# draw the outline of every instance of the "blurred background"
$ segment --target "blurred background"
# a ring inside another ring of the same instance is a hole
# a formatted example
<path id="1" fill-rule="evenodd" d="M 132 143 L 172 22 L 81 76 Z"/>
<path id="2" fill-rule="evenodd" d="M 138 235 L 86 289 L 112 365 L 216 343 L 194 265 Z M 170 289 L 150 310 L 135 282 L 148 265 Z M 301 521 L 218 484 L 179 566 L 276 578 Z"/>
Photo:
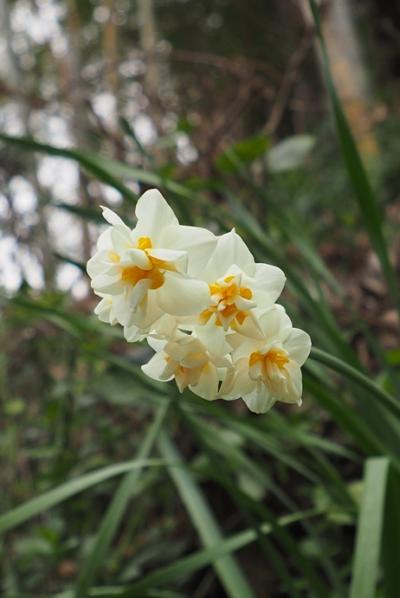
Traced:
<path id="1" fill-rule="evenodd" d="M 96 304 L 84 268 L 102 228 L 99 206 L 106 204 L 132 223 L 135 198 L 149 187 L 159 186 L 184 223 L 203 225 L 220 234 L 235 225 L 259 260 L 281 265 L 290 280 L 283 301 L 296 324 L 311 332 L 314 343 L 368 373 L 388 390 L 399 389 L 399 319 L 351 188 L 334 128 L 311 11 L 306 0 L 0 0 L 0 281 L 2 310 L 0 372 L 0 473 L 2 513 L 89 470 L 133 458 L 153 417 L 153 392 L 140 377 L 140 365 L 149 354 L 145 346 L 127 346 L 120 332 L 88 318 Z M 238 556 L 255 596 L 346 596 L 364 459 L 370 455 L 400 454 L 398 421 L 388 425 L 388 414 L 370 412 L 356 392 L 335 377 L 325 383 L 317 367 L 309 369 L 304 408 L 277 408 L 275 413 L 258 419 L 246 414 L 239 403 L 207 408 L 188 397 L 189 413 L 170 416 L 170 428 L 225 533 L 235 532 L 258 521 L 274 521 L 288 512 L 311 507 L 329 514 L 311 526 L 295 527 L 292 535 L 255 542 Z M 335 84 L 382 213 L 386 214 L 385 235 L 394 270 L 400 269 L 400 102 L 400 4 L 384 0 L 327 0 L 320 3 L 321 22 Z M 94 544 L 98 527 L 114 493 L 116 481 L 104 482 L 13 530 L 1 546 L 1 594 L 7 597 L 69 595 Z M 125 586 L 199 548 L 190 518 L 164 472 L 154 468 L 140 476 L 140 495 L 111 539 L 112 548 L 90 583 Z M 128 595 L 201 597 L 231 595 L 212 568 L 202 567 Z M 207 426 L 222 436 L 218 447 L 207 432 Z M 217 467 L 226 468 L 226 479 L 220 481 Z"/>

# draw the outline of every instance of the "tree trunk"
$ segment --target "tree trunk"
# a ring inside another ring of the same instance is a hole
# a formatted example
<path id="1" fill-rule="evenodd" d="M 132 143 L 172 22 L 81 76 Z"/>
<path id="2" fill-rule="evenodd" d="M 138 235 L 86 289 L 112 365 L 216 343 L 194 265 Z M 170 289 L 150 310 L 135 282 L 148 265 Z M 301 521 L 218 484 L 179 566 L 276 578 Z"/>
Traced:
<path id="1" fill-rule="evenodd" d="M 371 109 L 372 99 L 372 93 L 362 48 L 362 42 L 354 22 L 354 18 L 351 0 L 331 0 L 321 5 L 321 20 L 323 33 L 331 65 L 334 82 L 362 156 L 375 156 L 378 150 L 372 129 Z M 301 5 L 305 21 L 311 26 L 312 20 L 307 0 L 301 0 Z"/>
<path id="2" fill-rule="evenodd" d="M 66 86 L 69 91 L 69 97 L 73 112 L 73 134 L 77 147 L 84 149 L 89 149 L 87 114 L 87 106 L 85 102 L 85 94 L 84 85 L 81 75 L 82 61 L 81 38 L 81 21 L 79 11 L 78 0 L 68 0 L 68 16 L 67 20 L 69 51 L 69 60 L 68 71 L 69 84 Z M 90 257 L 92 247 L 88 223 L 82 220 L 81 224 L 82 236 L 82 251 L 83 259 L 86 263 Z M 80 200 L 83 207 L 89 206 L 91 202 L 87 188 L 88 180 L 84 173 L 80 170 L 79 177 L 79 190 Z"/>
<path id="3" fill-rule="evenodd" d="M 150 108 L 150 114 L 157 131 L 161 131 L 161 114 L 159 102 L 159 92 L 160 76 L 156 53 L 156 44 L 157 40 L 153 4 L 153 0 L 138 0 L 137 5 L 141 47 L 145 55 L 146 64 L 146 68 L 144 85 L 146 94 L 149 100 Z"/>

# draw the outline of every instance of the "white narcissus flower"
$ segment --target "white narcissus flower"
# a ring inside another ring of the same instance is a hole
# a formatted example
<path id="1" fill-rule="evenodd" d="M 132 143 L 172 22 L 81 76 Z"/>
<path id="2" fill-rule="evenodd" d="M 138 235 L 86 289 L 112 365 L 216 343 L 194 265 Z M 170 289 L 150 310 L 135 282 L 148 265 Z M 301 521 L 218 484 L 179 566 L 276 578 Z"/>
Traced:
<path id="1" fill-rule="evenodd" d="M 224 376 L 224 371 L 232 365 L 229 357 L 214 354 L 209 351 L 194 334 L 187 334 L 177 331 L 169 341 L 165 341 L 148 338 L 148 343 L 156 352 L 147 364 L 142 366 L 142 370 L 150 377 L 156 380 L 163 381 L 175 380 L 180 392 L 188 387 L 197 395 L 208 400 L 215 400 L 218 396 L 218 389 L 220 381 Z"/>
<path id="2" fill-rule="evenodd" d="M 103 209 L 103 215 L 111 226 L 99 237 L 97 253 L 89 260 L 87 267 L 94 291 L 102 297 L 112 297 L 112 308 L 113 316 L 119 323 L 132 331 L 136 327 L 138 331 L 137 337 L 165 313 L 175 316 L 186 316 L 195 314 L 205 308 L 209 299 L 209 289 L 205 282 L 189 276 L 191 272 L 201 270 L 207 262 L 216 242 L 215 236 L 209 231 L 196 227 L 180 226 L 173 212 L 160 193 L 156 190 L 150 190 L 142 195 L 136 206 L 137 225 L 131 230 L 116 214 L 107 208 Z"/>
<path id="3" fill-rule="evenodd" d="M 264 310 L 272 306 L 282 292 L 285 282 L 285 275 L 281 269 L 271 265 L 256 263 L 251 253 L 243 241 L 233 229 L 232 231 L 218 238 L 217 244 L 206 266 L 199 275 L 201 279 L 207 282 L 210 290 L 209 305 L 195 318 L 187 318 L 182 321 L 182 328 L 186 324 L 187 329 L 194 329 L 198 331 L 203 327 L 202 336 L 209 335 L 208 343 L 221 343 L 227 332 L 236 331 L 246 336 L 259 338 L 261 334 L 255 310 Z"/>
<path id="4" fill-rule="evenodd" d="M 220 389 L 220 398 L 231 399 L 242 397 L 249 409 L 256 413 L 263 413 L 270 409 L 276 401 L 301 405 L 302 385 L 301 367 L 309 355 L 311 347 L 311 341 L 309 335 L 300 329 L 293 328 L 292 324 L 283 307 L 279 305 L 275 305 L 259 317 L 259 324 L 263 334 L 262 339 L 253 339 L 239 335 L 231 336 L 230 341 L 233 347 L 232 356 L 233 366 L 224 381 Z"/>
<path id="5" fill-rule="evenodd" d="M 186 387 L 206 400 L 243 398 L 249 409 L 256 413 L 264 413 L 277 401 L 301 405 L 302 383 L 301 368 L 310 351 L 311 343 L 309 336 L 301 330 L 294 328 L 284 309 L 275 303 L 282 291 L 285 280 L 284 272 L 275 266 L 257 263 L 243 241 L 234 230 L 217 238 L 206 229 L 180 225 L 171 209 L 158 191 L 150 190 L 139 199 L 136 208 L 137 225 L 131 230 L 111 209 L 103 208 L 103 215 L 110 225 L 98 240 L 96 253 L 89 261 L 87 267 L 94 291 L 101 298 L 95 311 L 101 321 L 114 325 L 118 323 L 123 326 L 125 339 L 130 342 L 146 339 L 156 353 L 142 368 L 149 377 L 162 381 L 175 380 L 181 393 Z"/>

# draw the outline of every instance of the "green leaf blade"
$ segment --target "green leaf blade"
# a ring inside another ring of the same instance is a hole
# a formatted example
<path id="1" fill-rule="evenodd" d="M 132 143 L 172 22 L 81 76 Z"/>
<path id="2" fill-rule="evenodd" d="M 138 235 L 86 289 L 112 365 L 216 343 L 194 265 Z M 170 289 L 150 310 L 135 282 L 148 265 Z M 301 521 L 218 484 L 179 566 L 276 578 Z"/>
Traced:
<path id="1" fill-rule="evenodd" d="M 205 548 L 216 547 L 224 540 L 215 518 L 207 504 L 200 489 L 184 464 L 176 448 L 164 430 L 159 438 L 158 445 L 162 456 L 181 464 L 180 468 L 170 467 L 170 474 L 178 490 L 182 500 L 199 535 Z M 220 580 L 229 598 L 252 598 L 254 595 L 248 583 L 242 573 L 235 560 L 232 556 L 224 556 L 213 561 L 213 565 Z"/>
<path id="2" fill-rule="evenodd" d="M 152 466 L 165 466 L 164 462 L 159 459 L 143 459 L 139 460 L 115 464 L 76 478 L 65 483 L 52 490 L 32 499 L 0 516 L 0 535 L 64 501 L 73 496 L 99 483 L 132 470 Z"/>
<path id="3" fill-rule="evenodd" d="M 363 496 L 357 531 L 356 544 L 350 598 L 374 598 L 379 574 L 379 562 L 384 518 L 386 489 L 389 466 L 389 459 L 385 457 L 367 459 L 365 472 Z"/>
<path id="4" fill-rule="evenodd" d="M 82 568 L 77 582 L 75 594 L 76 598 L 82 598 L 88 595 L 88 590 L 93 581 L 98 570 L 104 560 L 113 538 L 117 530 L 132 494 L 132 490 L 141 473 L 142 469 L 140 467 L 136 469 L 128 472 L 115 492 L 109 507 L 102 521 L 91 552 Z M 137 457 L 138 461 L 147 459 L 151 451 L 167 411 L 169 404 L 167 400 L 159 409 L 158 413 L 143 442 L 139 450 Z"/>

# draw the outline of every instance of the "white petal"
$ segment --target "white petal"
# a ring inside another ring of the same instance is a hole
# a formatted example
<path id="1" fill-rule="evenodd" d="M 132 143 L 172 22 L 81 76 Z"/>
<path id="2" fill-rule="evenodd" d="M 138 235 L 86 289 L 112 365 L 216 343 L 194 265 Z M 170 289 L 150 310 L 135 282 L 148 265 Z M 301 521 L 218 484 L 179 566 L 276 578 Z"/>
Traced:
<path id="1" fill-rule="evenodd" d="M 250 363 L 249 366 L 249 376 L 253 381 L 257 381 L 262 377 L 262 373 L 263 369 L 262 364 L 260 361 L 256 360 L 255 363 L 250 366 Z"/>
<path id="2" fill-rule="evenodd" d="M 171 316 L 167 314 L 165 314 L 153 323 L 150 333 L 154 339 L 166 339 L 174 337 L 179 331 L 177 329 L 178 320 L 175 316 Z M 150 336 L 149 339 L 150 342 Z"/>
<path id="3" fill-rule="evenodd" d="M 146 336 L 146 330 L 141 329 L 136 326 L 132 325 L 133 326 L 124 326 L 124 336 L 128 343 L 129 342 L 137 342 L 143 340 Z"/>
<path id="4" fill-rule="evenodd" d="M 181 361 L 181 365 L 184 367 L 191 368 L 191 369 L 203 366 L 209 361 L 208 357 L 204 349 L 200 343 L 200 347 L 194 346 L 189 348 L 187 352 Z"/>
<path id="5" fill-rule="evenodd" d="M 195 386 L 190 386 L 191 391 L 200 397 L 210 401 L 218 398 L 218 383 L 219 383 L 217 370 L 215 366 L 211 363 L 207 363 L 202 369 L 198 382 Z"/>
<path id="6" fill-rule="evenodd" d="M 189 353 L 182 359 L 181 363 L 182 367 L 185 367 L 191 369 L 198 368 L 205 365 L 209 361 L 208 357 L 205 353 L 197 352 L 199 353 L 193 352 L 194 353 Z"/>
<path id="7" fill-rule="evenodd" d="M 297 362 L 300 366 L 304 364 L 309 355 L 311 348 L 311 340 L 309 335 L 301 329 L 293 328 L 289 335 L 286 339 L 284 343 L 284 348 L 288 353 L 291 359 Z"/>
<path id="8" fill-rule="evenodd" d="M 149 270 L 152 268 L 152 264 L 150 260 L 144 251 L 137 249 L 126 249 L 121 255 L 120 266 L 136 266 L 144 270 Z"/>
<path id="9" fill-rule="evenodd" d="M 159 352 L 163 350 L 167 342 L 166 340 L 156 339 L 148 336 L 147 341 L 149 345 L 154 351 Z"/>
<path id="10" fill-rule="evenodd" d="M 242 324 L 236 324 L 235 328 L 239 334 L 254 339 L 258 340 L 262 340 L 264 337 L 257 318 L 254 315 L 252 310 L 245 319 Z"/>
<path id="11" fill-rule="evenodd" d="M 276 398 L 283 402 L 301 405 L 302 387 L 302 377 L 301 370 L 297 363 L 291 360 L 285 367 L 286 373 L 286 382 L 284 387 L 284 391 L 278 396 Z"/>
<path id="12" fill-rule="evenodd" d="M 122 219 L 113 211 L 107 207 L 101 206 L 102 210 L 102 214 L 104 218 L 109 224 L 114 225 L 120 225 L 125 227 L 126 226 Z"/>
<path id="13" fill-rule="evenodd" d="M 225 275 L 231 276 L 235 276 L 235 280 L 231 281 L 239 286 L 248 286 L 245 281 L 249 281 L 249 283 L 254 282 L 253 278 L 252 278 L 248 276 L 243 272 L 242 268 L 236 265 L 237 264 L 232 264 L 225 273 L 224 276 L 225 278 Z"/>
<path id="14" fill-rule="evenodd" d="M 148 376 L 153 379 L 161 381 L 167 381 L 173 379 L 173 375 L 168 370 L 168 365 L 165 358 L 165 354 L 161 353 L 156 353 L 150 360 L 148 363 L 141 366 L 142 371 Z"/>
<path id="15" fill-rule="evenodd" d="M 238 295 L 235 299 L 235 304 L 238 309 L 242 311 L 247 311 L 256 307 L 257 303 L 256 302 L 252 300 L 246 299 Z"/>
<path id="16" fill-rule="evenodd" d="M 217 245 L 209 260 L 204 272 L 205 280 L 214 281 L 226 274 L 233 264 L 237 266 L 242 270 L 247 271 L 251 274 L 254 266 L 254 258 L 244 242 L 234 230 L 225 234 L 218 238 Z"/>
<path id="17" fill-rule="evenodd" d="M 108 250 L 108 251 L 112 249 L 111 231 L 111 227 L 107 227 L 107 229 L 101 233 L 97 241 L 97 249 L 100 251 L 104 250 Z"/>
<path id="18" fill-rule="evenodd" d="M 202 343 L 207 349 L 214 364 L 220 367 L 227 367 L 226 356 L 231 350 L 230 346 L 227 342 L 225 333 L 222 327 L 214 324 L 215 319 L 211 318 L 208 323 L 203 326 L 197 326 L 195 329 L 195 333 Z"/>
<path id="19" fill-rule="evenodd" d="M 162 234 L 162 241 L 163 245 L 172 249 L 181 250 L 185 250 L 188 255 L 188 268 L 187 272 L 189 276 L 197 277 L 201 275 L 217 243 L 217 237 L 212 233 L 206 229 L 192 226 L 172 226 L 165 229 Z"/>
<path id="20" fill-rule="evenodd" d="M 263 292 L 266 301 L 272 304 L 278 299 L 284 287 L 286 279 L 284 273 L 280 268 L 266 264 L 256 264 L 255 274 L 254 276 L 256 283 L 258 289 Z"/>
<path id="21" fill-rule="evenodd" d="M 170 339 L 166 345 L 164 351 L 175 361 L 181 363 L 185 358 L 188 352 L 194 351 L 199 352 L 203 355 L 204 352 L 201 344 L 199 341 L 195 342 L 193 337 L 182 333 L 182 338 L 179 334 L 176 339 Z"/>
<path id="22" fill-rule="evenodd" d="M 111 314 L 112 308 L 112 299 L 109 295 L 105 297 L 103 297 L 94 310 L 94 312 L 98 317 L 100 321 L 107 323 L 112 324 L 114 319 Z"/>
<path id="23" fill-rule="evenodd" d="M 184 316 L 198 314 L 208 306 L 210 296 L 208 285 L 202 281 L 186 278 L 182 275 L 166 272 L 164 284 L 156 291 L 158 304 L 162 310 L 169 314 L 177 316 Z"/>
<path id="24" fill-rule="evenodd" d="M 258 414 L 267 412 L 274 404 L 276 401 L 269 393 L 267 388 L 261 382 L 254 391 L 247 395 L 243 396 L 243 399 L 250 411 Z"/>
<path id="25" fill-rule="evenodd" d="M 116 262 L 110 261 L 110 250 L 98 250 L 94 255 L 87 263 L 87 272 L 92 278 L 101 273 L 110 275 L 117 274 L 119 271 L 118 265 Z"/>
<path id="26" fill-rule="evenodd" d="M 248 394 L 256 387 L 256 383 L 249 377 L 248 358 L 243 358 L 233 364 L 232 370 L 228 372 L 226 377 L 222 384 L 219 392 L 219 396 L 224 399 L 229 399 L 229 400 L 238 398 Z"/>
<path id="27" fill-rule="evenodd" d="M 166 344 L 164 351 L 182 366 L 191 369 L 197 368 L 207 363 L 208 359 L 205 348 L 198 338 L 196 338 L 192 335 L 187 335 L 178 331 L 177 335 Z"/>
<path id="28" fill-rule="evenodd" d="M 104 264 L 103 257 L 105 257 L 105 252 L 98 252 L 92 257 L 88 260 L 86 267 L 87 272 L 90 278 L 93 278 L 104 271 Z"/>
<path id="29" fill-rule="evenodd" d="M 110 233 L 113 246 L 116 252 L 120 254 L 126 250 L 133 247 L 133 242 L 130 230 L 126 227 L 119 226 L 115 226 L 111 229 L 111 233 Z"/>
<path id="30" fill-rule="evenodd" d="M 282 341 L 286 339 L 292 329 L 292 325 L 290 319 L 287 315 L 284 308 L 280 305 L 276 304 L 268 310 L 259 316 L 259 323 L 267 343 L 273 342 L 278 340 Z"/>
<path id="31" fill-rule="evenodd" d="M 97 292 L 115 295 L 121 293 L 123 289 L 123 287 L 121 283 L 120 276 L 108 276 L 104 274 L 100 274 L 94 278 L 91 283 L 92 288 L 96 290 Z"/>
<path id="32" fill-rule="evenodd" d="M 142 301 L 146 296 L 149 290 L 151 283 L 148 279 L 142 279 L 137 282 L 130 290 L 129 297 L 129 309 L 135 312 Z"/>
<path id="33" fill-rule="evenodd" d="M 129 305 L 130 297 L 130 289 L 125 289 L 123 293 L 113 296 L 113 310 L 118 321 L 122 326 L 126 326 L 129 322 L 130 316 L 130 309 Z"/>
<path id="34" fill-rule="evenodd" d="M 150 237 L 154 245 L 158 244 L 161 233 L 164 228 L 171 225 L 177 225 L 178 221 L 174 213 L 159 191 L 156 189 L 152 189 L 145 192 L 138 200 L 135 211 L 138 221 L 137 225 L 134 230 L 135 237 L 146 236 Z"/>
<path id="35" fill-rule="evenodd" d="M 130 316 L 129 325 L 135 325 L 143 329 L 151 327 L 163 314 L 156 300 L 156 291 L 150 290 L 137 305 L 135 310 L 130 312 Z"/>
<path id="36" fill-rule="evenodd" d="M 104 266 L 103 274 L 109 277 L 120 277 L 121 275 L 121 270 L 119 266 L 119 264 L 107 261 L 108 262 L 103 262 Z"/>
<path id="37" fill-rule="evenodd" d="M 239 334 L 235 335 L 228 335 L 227 340 L 233 348 L 232 356 L 234 362 L 239 361 L 243 359 L 249 360 L 249 357 L 252 353 L 261 349 L 264 347 L 264 340 L 260 341 L 256 339 Z"/>

